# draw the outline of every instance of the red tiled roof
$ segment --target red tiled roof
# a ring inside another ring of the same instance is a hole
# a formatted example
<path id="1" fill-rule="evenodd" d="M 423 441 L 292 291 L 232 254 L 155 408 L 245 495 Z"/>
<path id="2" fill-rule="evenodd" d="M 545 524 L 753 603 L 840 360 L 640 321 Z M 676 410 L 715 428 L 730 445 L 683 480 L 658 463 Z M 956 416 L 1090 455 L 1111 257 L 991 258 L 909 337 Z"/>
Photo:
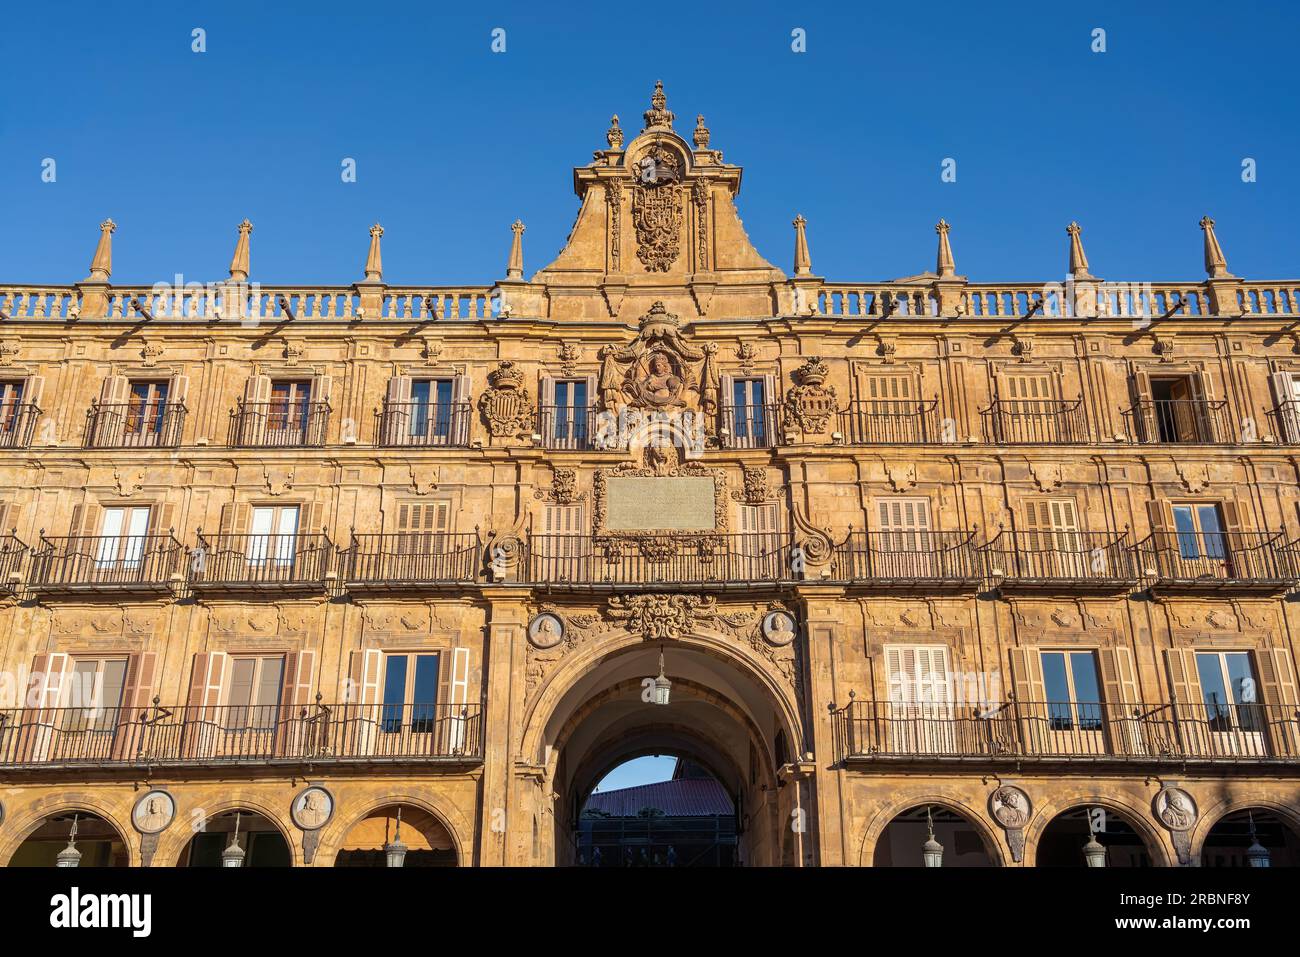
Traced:
<path id="1" fill-rule="evenodd" d="M 616 817 L 635 817 L 646 807 L 658 808 L 667 816 L 702 816 L 729 815 L 735 812 L 732 800 L 721 784 L 713 778 L 705 779 L 683 779 L 594 793 L 588 799 L 585 808 Z"/>

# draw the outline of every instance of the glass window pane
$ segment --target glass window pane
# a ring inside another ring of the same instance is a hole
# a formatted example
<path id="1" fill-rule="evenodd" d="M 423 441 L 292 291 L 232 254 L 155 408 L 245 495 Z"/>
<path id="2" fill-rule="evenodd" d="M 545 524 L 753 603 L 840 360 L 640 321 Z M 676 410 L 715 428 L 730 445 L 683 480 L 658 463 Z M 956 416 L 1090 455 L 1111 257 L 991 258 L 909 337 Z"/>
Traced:
<path id="1" fill-rule="evenodd" d="M 412 732 L 428 732 L 433 730 L 436 714 L 436 703 L 438 683 L 438 655 L 421 655 L 416 657 L 412 712 Z"/>
<path id="2" fill-rule="evenodd" d="M 1193 559 L 1200 556 L 1200 550 L 1192 506 L 1173 506 L 1173 512 L 1178 542 L 1179 552 L 1182 558 Z"/>
<path id="3" fill-rule="evenodd" d="M 1070 693 L 1066 669 L 1065 653 L 1056 652 L 1045 652 L 1041 656 L 1045 692 L 1048 702 L 1050 725 L 1053 729 L 1060 730 L 1069 729 L 1073 724 L 1070 703 Z"/>
<path id="4" fill-rule="evenodd" d="M 1230 700 L 1224 682 L 1223 673 L 1219 656 L 1215 654 L 1196 654 L 1196 663 L 1208 720 L 1214 725 L 1227 720 L 1227 706 Z"/>
<path id="5" fill-rule="evenodd" d="M 386 732 L 399 732 L 402 724 L 402 714 L 406 687 L 407 657 L 400 655 L 387 656 L 381 720 L 381 729 Z"/>
<path id="6" fill-rule="evenodd" d="M 1256 683 L 1248 652 L 1236 652 L 1223 655 L 1231 684 L 1230 690 L 1233 702 L 1239 704 L 1258 703 Z"/>

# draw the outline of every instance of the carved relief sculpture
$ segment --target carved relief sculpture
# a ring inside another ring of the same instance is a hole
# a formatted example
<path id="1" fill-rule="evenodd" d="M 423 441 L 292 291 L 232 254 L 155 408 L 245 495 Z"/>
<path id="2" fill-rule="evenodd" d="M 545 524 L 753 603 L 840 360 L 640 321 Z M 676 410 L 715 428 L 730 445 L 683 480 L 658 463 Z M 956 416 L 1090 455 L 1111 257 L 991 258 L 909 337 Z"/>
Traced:
<path id="1" fill-rule="evenodd" d="M 492 436 L 499 437 L 528 435 L 533 431 L 534 411 L 531 397 L 524 385 L 524 376 L 512 360 L 501 361 L 497 369 L 488 374 L 489 387 L 480 398 L 479 408 Z"/>
<path id="2" fill-rule="evenodd" d="M 837 411 L 835 387 L 824 384 L 830 370 L 820 357 L 813 356 L 793 373 L 797 384 L 788 390 L 785 402 L 785 410 L 790 419 L 803 431 L 810 434 L 823 434 L 827 429 L 831 415 Z"/>

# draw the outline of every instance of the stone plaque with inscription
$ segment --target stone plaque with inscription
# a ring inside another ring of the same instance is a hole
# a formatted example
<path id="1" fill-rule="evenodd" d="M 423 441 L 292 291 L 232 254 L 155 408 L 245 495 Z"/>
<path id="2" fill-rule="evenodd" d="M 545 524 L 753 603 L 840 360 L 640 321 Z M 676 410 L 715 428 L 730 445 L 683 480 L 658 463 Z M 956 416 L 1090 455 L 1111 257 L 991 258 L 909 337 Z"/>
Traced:
<path id="1" fill-rule="evenodd" d="M 715 519 L 715 482 L 713 478 L 701 476 L 669 477 L 612 476 L 606 479 L 607 493 L 606 529 L 610 531 L 690 531 L 713 530 Z"/>

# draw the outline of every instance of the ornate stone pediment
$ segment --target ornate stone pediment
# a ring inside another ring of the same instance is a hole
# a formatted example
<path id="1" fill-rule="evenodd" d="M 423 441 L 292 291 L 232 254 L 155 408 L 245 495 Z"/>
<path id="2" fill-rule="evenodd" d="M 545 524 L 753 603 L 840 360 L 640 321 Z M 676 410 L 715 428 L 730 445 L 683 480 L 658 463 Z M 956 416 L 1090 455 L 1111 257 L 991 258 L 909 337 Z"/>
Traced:
<path id="1" fill-rule="evenodd" d="M 697 348 L 685 340 L 680 330 L 680 317 L 667 311 L 662 301 L 656 301 L 640 319 L 638 336 L 626 346 L 607 345 L 600 351 L 601 365 L 599 390 L 602 409 L 612 412 L 625 408 L 664 412 L 698 409 L 707 415 L 716 414 L 720 381 L 715 364 L 716 343 Z"/>

